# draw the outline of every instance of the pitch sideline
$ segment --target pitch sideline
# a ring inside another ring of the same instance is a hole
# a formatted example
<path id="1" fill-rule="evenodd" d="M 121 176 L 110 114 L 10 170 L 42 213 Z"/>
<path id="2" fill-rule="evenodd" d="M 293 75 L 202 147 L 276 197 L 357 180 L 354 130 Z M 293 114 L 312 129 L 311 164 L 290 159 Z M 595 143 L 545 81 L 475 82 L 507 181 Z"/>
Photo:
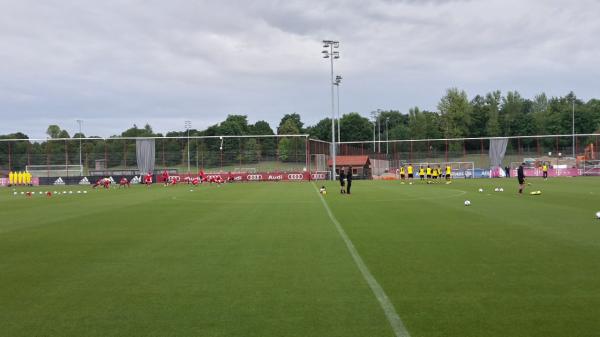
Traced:
<path id="1" fill-rule="evenodd" d="M 320 199 L 330 219 L 335 226 L 339 234 L 344 241 L 349 252 L 365 280 L 368 284 L 383 310 L 388 321 L 393 330 L 396 337 L 411 337 L 405 326 L 388 297 L 385 293 L 383 289 L 371 273 L 357 251 L 354 245 L 339 222 L 335 217 L 322 195 L 319 192 L 314 182 L 312 184 Z"/>

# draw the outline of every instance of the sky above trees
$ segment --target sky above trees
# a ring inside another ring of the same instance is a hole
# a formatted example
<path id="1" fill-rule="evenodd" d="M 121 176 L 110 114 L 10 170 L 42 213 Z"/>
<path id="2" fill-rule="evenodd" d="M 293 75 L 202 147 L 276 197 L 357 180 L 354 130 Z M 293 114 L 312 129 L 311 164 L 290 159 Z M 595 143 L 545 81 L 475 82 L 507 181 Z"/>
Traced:
<path id="1" fill-rule="evenodd" d="M 183 129 L 184 120 L 191 120 L 194 128 L 203 129 L 222 121 L 229 115 L 247 115 L 251 122 L 265 120 L 275 129 L 283 115 L 298 112 L 306 125 L 314 125 L 329 114 L 329 66 L 320 56 L 322 38 L 341 40 L 340 56 L 335 70 L 345 77 L 340 87 L 342 113 L 357 112 L 364 117 L 376 109 L 399 111 L 406 116 L 414 106 L 426 111 L 439 111 L 439 104 L 447 89 L 456 87 L 466 91 L 468 101 L 499 89 L 503 93 L 515 91 L 532 100 L 543 91 L 548 99 L 565 96 L 573 90 L 584 103 L 597 96 L 600 22 L 596 17 L 600 10 L 600 3 L 593 0 L 580 0 L 567 4 L 558 0 L 404 1 L 239 1 L 216 2 L 200 1 L 106 1 L 90 3 L 71 0 L 24 1 L 0 1 L 0 38 L 3 42 L 0 65 L 0 135 L 21 131 L 32 137 L 44 137 L 47 125 L 58 124 L 72 135 L 77 131 L 77 119 L 84 119 L 84 133 L 102 136 L 117 134 L 134 124 L 141 125 L 148 123 L 159 133 Z"/>

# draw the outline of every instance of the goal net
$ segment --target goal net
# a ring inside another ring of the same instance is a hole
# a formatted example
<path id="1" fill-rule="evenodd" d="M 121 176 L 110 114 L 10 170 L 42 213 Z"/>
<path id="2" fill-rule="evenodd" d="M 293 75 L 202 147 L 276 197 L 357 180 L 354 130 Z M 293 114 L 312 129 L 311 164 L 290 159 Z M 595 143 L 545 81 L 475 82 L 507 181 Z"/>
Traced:
<path id="1" fill-rule="evenodd" d="M 451 170 L 451 174 L 452 178 L 464 178 L 469 179 L 475 177 L 475 167 L 474 162 L 442 162 L 430 162 L 412 163 L 401 163 L 401 166 L 407 167 L 410 164 L 413 166 L 413 169 L 416 177 L 421 167 L 425 169 L 429 166 L 430 168 L 435 169 L 440 168 L 442 175 L 446 175 L 446 167 L 450 166 Z M 396 167 L 395 172 L 397 173 L 398 169 Z"/>
<path id="2" fill-rule="evenodd" d="M 583 164 L 583 170 L 582 175 L 587 176 L 600 176 L 600 160 L 588 160 L 590 161 L 585 161 Z"/>
<path id="3" fill-rule="evenodd" d="M 25 170 L 31 173 L 33 177 L 60 177 L 79 176 L 83 175 L 83 165 L 27 165 Z"/>

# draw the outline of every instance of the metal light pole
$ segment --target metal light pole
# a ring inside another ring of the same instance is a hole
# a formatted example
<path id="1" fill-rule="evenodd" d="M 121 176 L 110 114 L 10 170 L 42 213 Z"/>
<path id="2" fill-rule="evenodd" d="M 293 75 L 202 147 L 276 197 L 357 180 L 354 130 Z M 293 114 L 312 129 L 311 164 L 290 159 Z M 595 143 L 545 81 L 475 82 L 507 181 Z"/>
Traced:
<path id="1" fill-rule="evenodd" d="M 187 157 L 188 171 L 188 175 L 191 171 L 190 170 L 190 141 L 189 134 L 191 127 L 191 121 L 187 120 L 185 122 L 185 128 L 187 131 Z"/>
<path id="2" fill-rule="evenodd" d="M 82 140 L 81 142 L 82 134 L 82 128 L 83 120 L 77 120 L 77 121 L 79 128 L 79 139 L 80 137 L 79 146 L 79 161 L 80 171 L 80 175 L 83 176 L 82 156 Z"/>
<path id="3" fill-rule="evenodd" d="M 341 80 L 342 80 L 342 76 L 341 75 L 337 75 L 334 84 L 336 85 L 337 89 L 337 139 L 338 143 L 341 142 L 341 133 L 340 129 L 341 127 L 340 102 L 340 96 L 339 96 Z"/>
<path id="4" fill-rule="evenodd" d="M 385 121 L 386 133 L 386 157 L 389 156 L 389 131 L 388 127 L 389 117 L 386 117 Z"/>
<path id="5" fill-rule="evenodd" d="M 376 116 L 377 112 L 372 110 L 371 115 L 373 119 L 373 153 L 377 152 L 376 151 Z"/>
<path id="6" fill-rule="evenodd" d="M 572 148 L 573 158 L 576 159 L 575 137 L 575 96 L 573 96 L 572 107 Z"/>
<path id="7" fill-rule="evenodd" d="M 332 173 L 331 180 L 336 180 L 336 154 L 335 131 L 335 114 L 334 91 L 334 85 L 333 69 L 334 59 L 339 59 L 339 52 L 333 50 L 339 48 L 339 41 L 327 40 L 323 40 L 323 48 L 326 48 L 322 52 L 323 58 L 330 58 L 330 69 L 331 101 L 331 107 L 332 129 L 331 127 L 332 135 L 332 145 L 331 149 L 332 159 Z"/>
<path id="8" fill-rule="evenodd" d="M 377 117 L 378 129 L 378 153 L 381 153 L 381 116 L 381 110 L 379 109 L 377 109 L 377 113 L 378 113 Z"/>

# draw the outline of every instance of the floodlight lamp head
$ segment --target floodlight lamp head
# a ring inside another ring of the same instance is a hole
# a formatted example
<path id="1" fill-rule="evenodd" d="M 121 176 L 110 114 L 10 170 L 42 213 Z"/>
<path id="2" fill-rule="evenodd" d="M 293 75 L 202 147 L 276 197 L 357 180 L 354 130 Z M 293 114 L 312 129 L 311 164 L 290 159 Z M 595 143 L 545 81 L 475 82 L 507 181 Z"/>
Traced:
<path id="1" fill-rule="evenodd" d="M 333 44 L 334 48 L 339 48 L 339 41 L 334 41 Z"/>

